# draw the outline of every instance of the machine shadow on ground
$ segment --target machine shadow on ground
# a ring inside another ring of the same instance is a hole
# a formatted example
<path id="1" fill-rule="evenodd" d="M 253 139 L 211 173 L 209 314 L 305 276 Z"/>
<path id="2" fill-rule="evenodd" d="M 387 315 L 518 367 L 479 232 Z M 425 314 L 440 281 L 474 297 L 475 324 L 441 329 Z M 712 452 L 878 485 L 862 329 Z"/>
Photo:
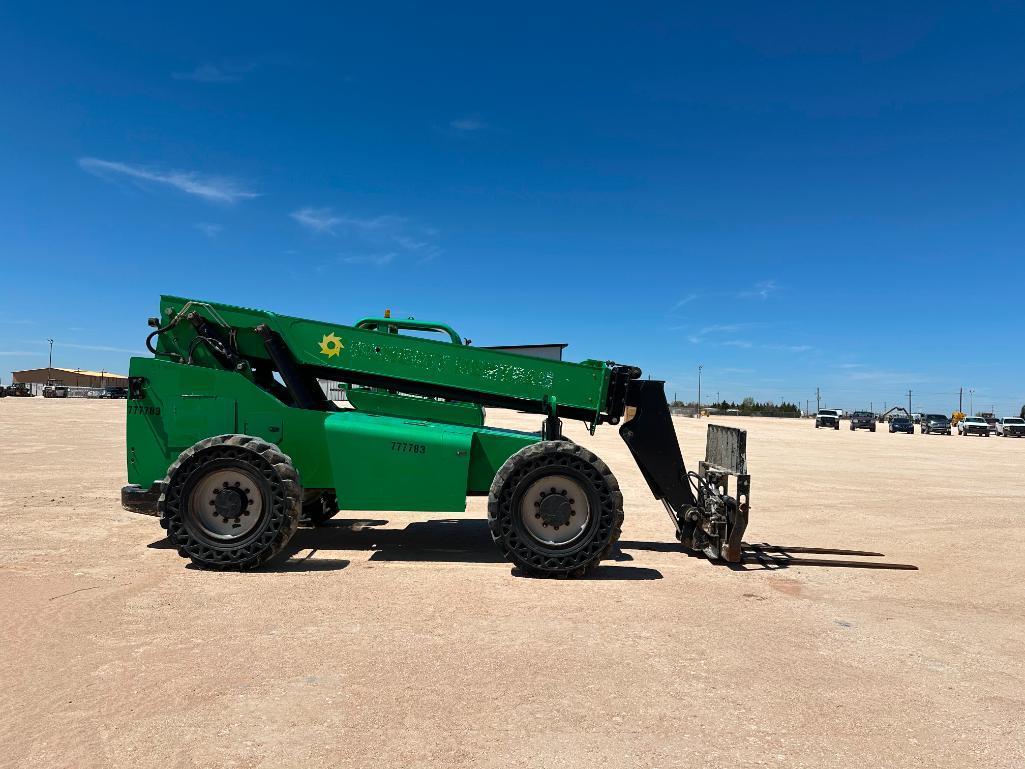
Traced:
<path id="1" fill-rule="evenodd" d="M 315 528 L 300 528 L 282 552 L 259 570 L 265 572 L 324 571 L 342 569 L 350 563 L 346 559 L 320 558 L 320 551 L 367 551 L 372 553 L 368 560 L 379 562 L 416 562 L 502 564 L 507 563 L 493 543 L 486 519 L 439 519 L 413 522 L 401 529 L 384 528 L 389 522 L 383 519 L 333 519 Z M 617 549 L 610 563 L 605 563 L 588 574 L 584 579 L 603 580 L 650 580 L 663 578 L 661 572 L 650 568 L 613 565 L 633 561 L 632 556 Z M 156 549 L 174 549 L 169 540 L 164 538 L 151 543 L 148 547 Z M 513 568 L 513 576 L 528 576 Z"/>
<path id="2" fill-rule="evenodd" d="M 877 561 L 828 558 L 806 558 L 805 555 L 848 556 L 863 558 L 885 557 L 884 553 L 868 551 L 810 547 L 773 545 L 766 543 L 748 543 L 744 542 L 741 563 L 725 563 L 721 565 L 734 571 L 759 571 L 784 569 L 793 566 L 808 566 L 842 568 L 893 570 L 918 570 L 917 565 Z M 677 542 L 620 541 L 620 547 L 627 550 L 644 550 L 652 552 L 683 553 L 689 557 L 707 560 L 703 554 L 683 550 Z"/>
<path id="3" fill-rule="evenodd" d="M 299 550 L 288 548 L 259 570 L 265 572 L 279 572 L 284 573 L 293 572 L 334 571 L 343 569 L 349 565 L 350 561 L 345 559 L 323 558 L 312 560 L 315 550 L 308 553 L 301 558 L 292 558 Z M 168 550 L 173 550 L 174 546 L 167 537 L 150 543 L 147 547 L 151 549 Z M 191 570 L 203 571 L 201 568 L 190 562 L 184 568 Z"/>

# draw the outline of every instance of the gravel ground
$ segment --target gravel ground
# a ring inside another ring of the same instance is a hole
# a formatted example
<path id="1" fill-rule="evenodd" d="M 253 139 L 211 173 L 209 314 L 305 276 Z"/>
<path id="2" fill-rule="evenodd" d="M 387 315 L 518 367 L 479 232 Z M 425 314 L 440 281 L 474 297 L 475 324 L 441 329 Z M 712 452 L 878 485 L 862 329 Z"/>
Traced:
<path id="1" fill-rule="evenodd" d="M 1025 530 L 1025 441 L 819 430 L 806 421 L 722 419 L 748 429 L 753 491 L 748 543 L 875 552 L 870 556 L 791 553 L 793 560 L 730 569 L 678 552 L 666 514 L 651 496 L 614 428 L 603 427 L 593 439 L 575 424 L 566 431 L 606 460 L 624 487 L 626 518 L 619 556 L 588 580 L 556 581 L 523 579 L 495 555 L 484 520 L 484 499 L 471 499 L 466 514 L 351 513 L 321 530 L 299 530 L 284 559 L 255 574 L 212 573 L 191 569 L 167 544 L 155 519 L 122 511 L 124 402 L 0 400 L 0 670 L 0 766 L 11 767 L 366 767 L 596 767 L 745 766 L 1025 767 L 1025 588 L 1018 552 Z M 685 455 L 693 466 L 703 450 L 703 423 L 685 418 L 676 423 Z M 799 558 L 915 564 L 919 571 L 805 565 Z M 490 411 L 490 424 L 537 429 L 537 417 Z"/>

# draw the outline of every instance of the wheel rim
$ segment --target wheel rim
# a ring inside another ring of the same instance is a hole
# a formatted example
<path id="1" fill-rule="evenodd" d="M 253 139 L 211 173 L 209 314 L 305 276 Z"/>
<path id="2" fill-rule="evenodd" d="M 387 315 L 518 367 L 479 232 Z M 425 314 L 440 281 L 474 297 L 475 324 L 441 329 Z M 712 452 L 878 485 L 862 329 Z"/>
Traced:
<path id="1" fill-rule="evenodd" d="M 264 499 L 260 484 L 253 475 L 239 468 L 222 468 L 210 472 L 196 482 L 189 496 L 188 504 L 193 514 L 192 518 L 206 536 L 219 541 L 234 540 L 248 535 L 258 524 L 263 508 Z"/>
<path id="2" fill-rule="evenodd" d="M 581 538 L 588 527 L 591 517 L 591 507 L 588 495 L 579 481 L 567 475 L 546 475 L 532 482 L 522 495 L 520 503 L 520 516 L 525 532 L 538 542 L 551 547 L 561 547 L 569 545 Z"/>

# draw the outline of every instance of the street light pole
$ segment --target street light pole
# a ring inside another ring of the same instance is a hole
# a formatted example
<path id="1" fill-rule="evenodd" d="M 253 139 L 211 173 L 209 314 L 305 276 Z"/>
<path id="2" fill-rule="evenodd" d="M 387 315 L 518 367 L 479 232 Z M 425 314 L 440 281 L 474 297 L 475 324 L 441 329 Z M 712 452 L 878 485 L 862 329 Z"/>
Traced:
<path id="1" fill-rule="evenodd" d="M 49 350 L 48 373 L 48 382 L 53 379 L 52 374 L 52 351 L 54 340 L 52 339 L 48 339 L 49 345 Z"/>
<path id="2" fill-rule="evenodd" d="M 973 403 L 974 389 L 969 388 L 970 404 L 970 415 L 974 415 Z"/>
<path id="3" fill-rule="evenodd" d="M 703 366 L 702 364 L 698 364 L 698 384 L 697 407 L 697 415 L 700 419 L 701 405 L 701 374 Z"/>

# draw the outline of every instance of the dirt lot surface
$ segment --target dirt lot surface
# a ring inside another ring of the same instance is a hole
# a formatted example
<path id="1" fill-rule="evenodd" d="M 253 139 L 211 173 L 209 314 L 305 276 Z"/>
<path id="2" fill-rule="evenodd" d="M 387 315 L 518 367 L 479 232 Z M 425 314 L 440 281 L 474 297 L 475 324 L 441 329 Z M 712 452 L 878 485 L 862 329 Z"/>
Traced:
<path id="1" fill-rule="evenodd" d="M 919 572 L 785 563 L 730 569 L 678 552 L 665 512 L 655 503 L 614 428 L 590 438 L 575 424 L 566 431 L 607 460 L 624 488 L 626 519 L 619 557 L 587 580 L 551 581 L 522 578 L 496 556 L 484 523 L 484 499 L 472 499 L 466 515 L 351 514 L 321 530 L 299 530 L 285 560 L 255 574 L 212 573 L 191 569 L 165 542 L 156 520 L 122 511 L 124 402 L 0 400 L 0 650 L 0 765 L 7 767 L 599 767 L 742 766 L 1021 767 L 1025 761 L 1025 591 L 1020 552 L 1025 533 L 1025 441 L 821 430 L 804 421 L 732 419 L 748 429 L 753 511 L 748 543 L 875 552 L 874 556 L 790 553 L 792 558 L 916 564 Z M 676 425 L 691 465 L 703 454 L 703 423 L 685 418 Z M 536 429 L 537 418 L 491 412 L 490 423 Z"/>

